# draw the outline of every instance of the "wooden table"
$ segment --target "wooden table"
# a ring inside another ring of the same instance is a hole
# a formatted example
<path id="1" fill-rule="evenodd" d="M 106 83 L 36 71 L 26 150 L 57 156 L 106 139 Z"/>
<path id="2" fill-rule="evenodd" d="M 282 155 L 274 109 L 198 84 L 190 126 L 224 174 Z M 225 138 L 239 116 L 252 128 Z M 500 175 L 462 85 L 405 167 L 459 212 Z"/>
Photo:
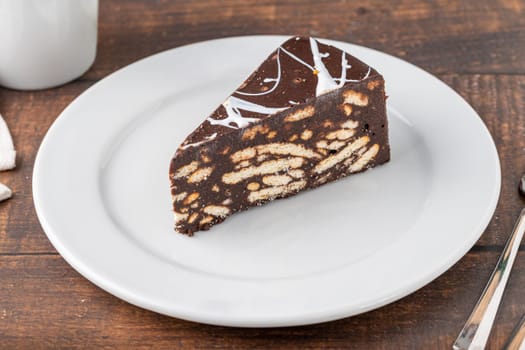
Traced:
<path id="1" fill-rule="evenodd" d="M 0 348 L 147 348 L 151 347 L 200 349 L 217 348 L 279 348 L 426 349 L 450 348 L 485 284 L 524 201 L 518 195 L 517 184 L 525 165 L 525 2 L 508 0 L 458 1 L 435 0 L 373 1 L 318 0 L 314 1 L 241 0 L 235 1 L 101 0 L 98 55 L 94 66 L 79 80 L 58 88 L 35 92 L 25 92 L 0 89 L 0 111 L 11 128 L 18 152 L 18 168 L 0 174 L 0 181 L 12 187 L 16 197 L 0 204 Z M 130 305 L 101 290 L 82 277 L 59 256 L 44 234 L 35 215 L 31 190 L 32 171 L 37 149 L 48 128 L 58 115 L 76 96 L 113 71 L 150 54 L 182 45 L 215 38 L 246 34 L 303 34 L 348 41 L 374 48 L 408 60 L 436 75 L 461 94 L 475 109 L 487 125 L 497 144 L 502 166 L 502 192 L 495 215 L 483 236 L 465 257 L 438 279 L 404 299 L 374 311 L 347 319 L 311 326 L 274 329 L 242 329 L 208 326 L 162 316 Z M 489 349 L 500 349 L 514 325 L 525 310 L 525 252 L 522 245 L 490 341 Z"/>

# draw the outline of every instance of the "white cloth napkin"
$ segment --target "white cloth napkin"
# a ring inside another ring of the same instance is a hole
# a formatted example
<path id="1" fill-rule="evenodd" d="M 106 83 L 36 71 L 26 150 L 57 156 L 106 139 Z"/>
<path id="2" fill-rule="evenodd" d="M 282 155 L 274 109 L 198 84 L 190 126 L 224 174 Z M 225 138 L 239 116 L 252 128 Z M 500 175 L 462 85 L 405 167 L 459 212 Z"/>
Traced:
<path id="1" fill-rule="evenodd" d="M 11 135 L 7 126 L 1 115 L 0 116 L 0 171 L 8 170 L 15 167 L 16 152 L 14 148 Z M 0 183 L 0 201 L 10 198 L 12 195 L 12 191 L 6 186 Z"/>
<path id="2" fill-rule="evenodd" d="M 0 116 L 0 171 L 7 170 L 14 168 L 15 166 L 16 151 L 15 151 L 11 135 L 7 126 L 1 115 Z"/>
<path id="3" fill-rule="evenodd" d="M 11 197 L 12 195 L 12 191 L 6 186 L 1 183 L 0 184 L 0 202 Z"/>

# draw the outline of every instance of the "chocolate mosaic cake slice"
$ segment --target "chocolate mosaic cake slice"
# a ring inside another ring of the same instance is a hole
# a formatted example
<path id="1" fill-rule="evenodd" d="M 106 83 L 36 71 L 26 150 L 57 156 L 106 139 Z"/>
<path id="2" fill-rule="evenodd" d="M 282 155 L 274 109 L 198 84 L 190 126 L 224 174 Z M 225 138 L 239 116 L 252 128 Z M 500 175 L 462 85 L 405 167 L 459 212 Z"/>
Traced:
<path id="1" fill-rule="evenodd" d="M 313 188 L 388 161 L 390 157 L 383 78 L 376 70 L 345 52 L 307 37 L 294 37 L 285 42 L 264 61 L 250 77 L 211 114 L 179 147 L 172 160 L 170 168 L 171 191 L 177 231 L 191 235 L 196 231 L 208 229 L 234 213 L 279 198 L 287 197 L 306 189 Z"/>

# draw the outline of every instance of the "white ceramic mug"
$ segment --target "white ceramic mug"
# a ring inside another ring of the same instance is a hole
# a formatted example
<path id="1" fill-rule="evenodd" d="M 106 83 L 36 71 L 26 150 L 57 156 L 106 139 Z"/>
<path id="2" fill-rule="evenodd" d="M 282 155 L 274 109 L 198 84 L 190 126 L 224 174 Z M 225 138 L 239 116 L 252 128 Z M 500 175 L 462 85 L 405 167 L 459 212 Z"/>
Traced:
<path id="1" fill-rule="evenodd" d="M 98 0 L 0 0 L 0 85 L 9 88 L 25 90 L 42 89 L 57 86 L 70 81 L 80 76 L 87 71 L 94 61 L 96 53 L 98 8 Z"/>

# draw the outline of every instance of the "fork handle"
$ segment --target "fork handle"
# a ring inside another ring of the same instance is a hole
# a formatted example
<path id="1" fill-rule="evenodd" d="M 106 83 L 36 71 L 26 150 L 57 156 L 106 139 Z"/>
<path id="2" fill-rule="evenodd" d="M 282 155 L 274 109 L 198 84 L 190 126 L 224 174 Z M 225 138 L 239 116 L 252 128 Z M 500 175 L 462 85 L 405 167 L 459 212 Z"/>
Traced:
<path id="1" fill-rule="evenodd" d="M 506 350 L 525 350 L 525 315 L 523 315 L 523 316 L 518 324 L 513 331 L 512 334 L 507 342 L 507 343 L 504 348 Z"/>
<path id="2" fill-rule="evenodd" d="M 453 350 L 484 349 L 490 333 L 507 282 L 525 230 L 525 209 L 522 209 L 518 219 L 494 270 L 486 287 L 463 328 L 458 337 L 453 345 Z"/>

